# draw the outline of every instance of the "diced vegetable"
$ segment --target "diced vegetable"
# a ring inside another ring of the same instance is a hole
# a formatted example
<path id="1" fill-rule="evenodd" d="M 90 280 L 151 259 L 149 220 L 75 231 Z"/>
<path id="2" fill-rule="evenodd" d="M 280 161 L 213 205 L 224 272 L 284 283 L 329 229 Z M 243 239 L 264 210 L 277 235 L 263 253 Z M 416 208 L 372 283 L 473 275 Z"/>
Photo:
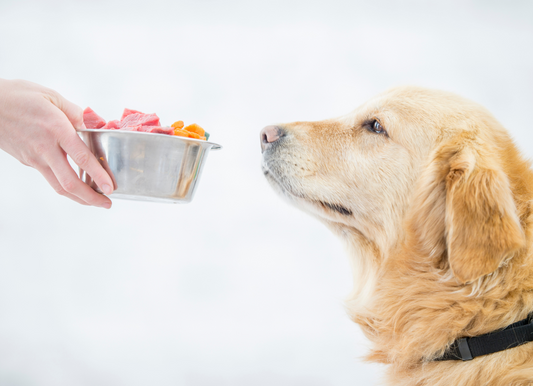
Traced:
<path id="1" fill-rule="evenodd" d="M 184 122 L 182 121 L 177 121 L 175 122 L 170 126 L 176 129 L 182 129 L 184 126 Z"/>
<path id="2" fill-rule="evenodd" d="M 205 134 L 205 130 L 197 124 L 195 123 L 192 124 L 187 126 L 183 129 L 188 131 L 190 131 L 189 132 L 198 134 L 200 136 L 204 136 Z"/>

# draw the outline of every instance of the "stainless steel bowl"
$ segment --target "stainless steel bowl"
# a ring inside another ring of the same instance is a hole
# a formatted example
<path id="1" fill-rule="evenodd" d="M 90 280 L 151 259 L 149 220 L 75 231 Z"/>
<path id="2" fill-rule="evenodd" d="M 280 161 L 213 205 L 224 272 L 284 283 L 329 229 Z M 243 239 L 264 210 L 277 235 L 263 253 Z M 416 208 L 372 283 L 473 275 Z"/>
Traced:
<path id="1" fill-rule="evenodd" d="M 89 129 L 77 131 L 80 137 L 90 149 L 113 180 L 115 189 L 110 197 L 124 199 L 178 203 L 186 203 L 191 201 L 195 192 L 204 165 L 209 151 L 221 149 L 220 145 L 206 141 L 162 134 L 111 130 Z M 80 178 L 98 192 L 102 193 L 89 175 L 80 169 Z"/>

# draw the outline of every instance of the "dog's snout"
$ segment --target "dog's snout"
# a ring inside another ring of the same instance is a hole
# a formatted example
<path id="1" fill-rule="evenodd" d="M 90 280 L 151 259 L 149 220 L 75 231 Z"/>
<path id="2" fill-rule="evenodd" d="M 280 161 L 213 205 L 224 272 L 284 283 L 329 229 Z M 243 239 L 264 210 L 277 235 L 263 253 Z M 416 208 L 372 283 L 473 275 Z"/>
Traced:
<path id="1" fill-rule="evenodd" d="M 270 125 L 262 129 L 260 134 L 261 142 L 261 148 L 263 152 L 273 143 L 279 140 L 284 134 L 283 129 L 278 126 Z"/>

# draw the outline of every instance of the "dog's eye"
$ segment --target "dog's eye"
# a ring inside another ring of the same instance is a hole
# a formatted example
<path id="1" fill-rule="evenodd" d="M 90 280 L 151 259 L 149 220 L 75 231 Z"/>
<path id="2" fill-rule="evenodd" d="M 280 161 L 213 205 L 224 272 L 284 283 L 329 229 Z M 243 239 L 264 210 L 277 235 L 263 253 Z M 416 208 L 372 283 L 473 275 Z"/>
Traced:
<path id="1" fill-rule="evenodd" d="M 381 134 L 387 136 L 388 138 L 388 134 L 384 128 L 381 124 L 377 119 L 370 119 L 372 120 L 368 120 L 363 123 L 363 127 L 367 130 L 377 134 Z"/>
<path id="2" fill-rule="evenodd" d="M 378 134 L 381 134 L 386 133 L 384 129 L 380 123 L 376 120 L 374 120 L 371 124 L 371 130 Z"/>

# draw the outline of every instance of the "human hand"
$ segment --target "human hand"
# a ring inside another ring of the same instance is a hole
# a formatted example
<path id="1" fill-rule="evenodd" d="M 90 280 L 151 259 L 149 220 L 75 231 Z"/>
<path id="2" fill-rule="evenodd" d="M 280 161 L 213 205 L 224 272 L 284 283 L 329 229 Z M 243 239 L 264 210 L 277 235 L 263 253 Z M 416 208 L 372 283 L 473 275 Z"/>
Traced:
<path id="1" fill-rule="evenodd" d="M 20 80 L 0 80 L 0 148 L 13 156 L 25 165 L 33 167 L 41 173 L 56 192 L 84 205 L 91 205 L 109 209 L 112 201 L 105 196 L 97 193 L 85 183 L 81 181 L 67 160 L 67 153 L 80 168 L 86 171 L 105 194 L 110 194 L 113 190 L 113 181 L 74 130 L 84 128 L 82 109 L 64 98 L 55 91 L 31 82 Z"/>

